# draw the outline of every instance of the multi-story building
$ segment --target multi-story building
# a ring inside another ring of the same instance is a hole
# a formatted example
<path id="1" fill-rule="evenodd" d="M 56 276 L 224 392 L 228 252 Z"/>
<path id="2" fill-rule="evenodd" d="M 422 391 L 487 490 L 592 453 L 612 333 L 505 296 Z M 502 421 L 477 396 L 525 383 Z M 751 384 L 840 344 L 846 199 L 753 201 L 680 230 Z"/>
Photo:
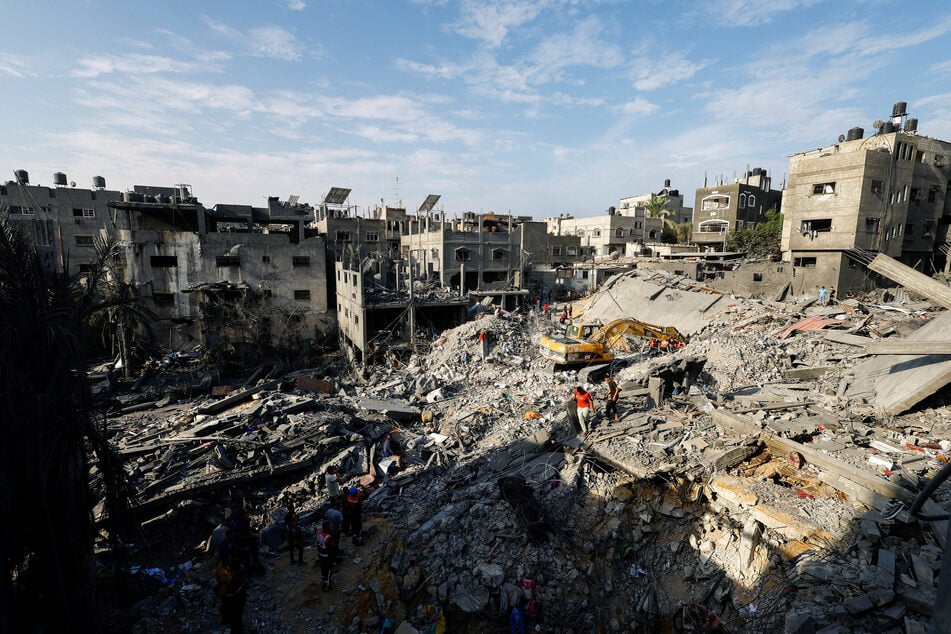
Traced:
<path id="1" fill-rule="evenodd" d="M 657 218 L 639 219 L 633 216 L 627 216 L 617 213 L 615 208 L 611 206 L 606 214 L 602 215 L 580 218 L 565 214 L 546 219 L 548 233 L 557 236 L 573 236 L 579 239 L 579 256 L 587 258 L 592 258 L 615 255 L 619 256 L 640 254 L 646 235 L 648 241 L 660 240 L 664 220 Z"/>
<path id="2" fill-rule="evenodd" d="M 766 220 L 765 212 L 771 210 L 779 210 L 782 202 L 782 191 L 771 189 L 771 180 L 765 169 L 758 167 L 747 171 L 742 179 L 737 179 L 732 183 L 722 182 L 696 189 L 693 225 L 692 242 L 703 248 L 718 250 L 725 250 L 728 236 L 731 231 L 745 227 L 751 227 Z"/>
<path id="3" fill-rule="evenodd" d="M 672 223 L 682 223 L 692 221 L 693 213 L 693 208 L 684 205 L 685 197 L 676 189 L 672 189 L 670 179 L 665 179 L 664 187 L 656 193 L 641 194 L 620 199 L 617 212 L 624 216 L 631 216 L 643 221 L 647 216 L 647 204 L 654 198 L 662 199 L 665 207 L 669 213 L 666 217 Z M 646 224 L 639 225 L 636 229 L 656 229 L 654 222 L 649 228 Z M 650 238 L 642 233 L 639 237 L 643 241 Z"/>
<path id="4" fill-rule="evenodd" d="M 819 285 L 838 289 L 840 298 L 848 289 L 870 289 L 877 281 L 862 265 L 846 254 L 854 249 L 883 253 L 928 273 L 946 259 L 940 248 L 946 243 L 948 222 L 951 217 L 951 142 L 928 137 L 918 133 L 918 120 L 907 116 L 905 102 L 894 104 L 892 119 L 877 122 L 875 133 L 865 138 L 863 128 L 853 128 L 835 144 L 815 150 L 795 154 L 790 157 L 789 182 L 783 198 L 784 225 L 782 247 L 784 259 L 793 265 L 793 283 L 795 292 L 811 292 Z"/>

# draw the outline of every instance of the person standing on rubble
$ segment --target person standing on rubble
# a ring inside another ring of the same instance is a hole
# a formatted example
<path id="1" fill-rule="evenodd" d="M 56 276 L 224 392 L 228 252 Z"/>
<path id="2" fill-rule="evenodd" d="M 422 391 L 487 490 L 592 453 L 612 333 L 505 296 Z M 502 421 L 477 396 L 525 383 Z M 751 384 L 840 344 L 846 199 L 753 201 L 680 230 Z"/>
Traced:
<path id="1" fill-rule="evenodd" d="M 287 507 L 287 513 L 284 519 L 284 526 L 287 533 L 287 537 L 290 548 L 290 563 L 294 565 L 295 561 L 294 553 L 296 549 L 298 556 L 297 563 L 303 564 L 303 539 L 299 517 L 295 509 L 293 502 L 288 502 Z"/>
<path id="2" fill-rule="evenodd" d="M 362 494 L 358 486 L 350 486 L 343 508 L 343 530 L 352 537 L 354 544 L 358 546 L 362 545 Z"/>
<path id="3" fill-rule="evenodd" d="M 620 390 L 617 384 L 610 375 L 605 375 L 604 380 L 607 385 L 608 390 L 605 408 L 605 417 L 610 420 L 612 417 L 615 422 L 619 421 L 619 416 L 617 408 L 617 402 L 619 398 Z"/>
<path id="4" fill-rule="evenodd" d="M 325 592 L 330 590 L 332 583 L 333 551 L 334 547 L 333 538 L 329 532 L 330 524 L 327 520 L 324 520 L 321 526 L 315 533 L 315 543 L 318 555 L 318 562 L 320 566 L 322 578 L 322 587 Z"/>
<path id="5" fill-rule="evenodd" d="M 594 414 L 594 407 L 593 398 L 590 393 L 586 391 L 583 387 L 577 386 L 574 391 L 574 399 L 577 405 L 578 418 L 582 433 L 586 435 L 591 432 L 590 420 Z"/>
<path id="6" fill-rule="evenodd" d="M 246 569 L 239 554 L 235 551 L 231 551 L 223 555 L 216 568 L 216 581 L 215 592 L 221 598 L 220 615 L 221 624 L 230 626 L 230 633 L 235 634 L 240 634 L 244 633 L 243 624 L 243 613 L 247 599 L 248 578 Z"/>
<path id="7" fill-rule="evenodd" d="M 343 523 L 344 518 L 340 508 L 341 504 L 339 499 L 334 499 L 331 503 L 331 507 L 325 512 L 325 520 L 329 523 L 329 527 L 328 531 L 333 539 L 333 545 L 331 549 L 331 560 L 336 563 L 340 558 L 340 548 Z"/>
<path id="8" fill-rule="evenodd" d="M 327 494 L 331 501 L 336 500 L 340 500 L 342 497 L 339 483 L 337 467 L 332 465 L 328 467 L 325 473 L 324 479 L 327 490 Z"/>
<path id="9" fill-rule="evenodd" d="M 825 286 L 821 286 L 818 292 L 818 302 L 820 306 L 824 306 L 826 302 L 826 299 L 828 292 Z"/>
<path id="10" fill-rule="evenodd" d="M 478 335 L 478 340 L 480 347 L 480 351 L 482 360 L 485 361 L 488 354 L 488 337 L 486 329 L 481 329 Z"/>

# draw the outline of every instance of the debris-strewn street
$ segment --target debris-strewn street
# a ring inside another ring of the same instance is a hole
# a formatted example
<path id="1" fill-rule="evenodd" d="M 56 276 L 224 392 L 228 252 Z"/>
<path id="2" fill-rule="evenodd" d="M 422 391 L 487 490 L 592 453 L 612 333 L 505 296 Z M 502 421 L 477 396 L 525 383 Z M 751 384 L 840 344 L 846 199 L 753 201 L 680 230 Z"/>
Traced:
<path id="1" fill-rule="evenodd" d="M 203 373 L 183 354 L 118 396 L 108 430 L 133 479 L 142 539 L 130 547 L 137 582 L 117 581 L 140 596 L 130 617 L 134 631 L 221 632 L 214 589 L 216 554 L 236 507 L 248 508 L 259 531 L 263 569 L 251 580 L 244 623 L 255 632 L 456 632 L 507 631 L 512 606 L 517 606 L 528 631 L 551 632 L 770 632 L 923 631 L 936 599 L 947 522 L 921 522 L 909 513 L 918 491 L 951 457 L 951 411 L 942 392 L 886 414 L 888 393 L 869 386 L 886 374 L 906 380 L 904 372 L 946 373 L 908 342 L 948 340 L 947 311 L 929 298 L 901 288 L 884 304 L 869 295 L 818 307 L 812 297 L 779 302 L 722 296 L 677 276 L 638 270 L 614 277 L 599 293 L 573 303 L 573 320 L 605 322 L 630 315 L 676 327 L 690 339 L 683 349 L 653 354 L 647 340 L 631 340 L 634 351 L 586 377 L 598 414 L 591 434 L 578 434 L 564 406 L 579 381 L 576 371 L 555 368 L 539 355 L 539 337 L 560 329 L 558 319 L 539 314 L 487 313 L 442 334 L 410 355 L 359 371 L 340 362 L 286 375 L 267 370 L 232 380 Z M 311 537 L 330 504 L 324 475 L 337 466 L 341 487 L 359 487 L 363 495 L 364 542 L 342 538 L 342 557 L 330 592 L 322 591 Z M 283 518 L 293 501 L 304 525 L 306 566 L 289 565 Z M 620 387 L 619 421 L 603 416 L 608 371 Z M 942 486 L 923 511 L 938 513 L 949 492 Z M 486 332 L 486 355 L 478 338 Z"/>

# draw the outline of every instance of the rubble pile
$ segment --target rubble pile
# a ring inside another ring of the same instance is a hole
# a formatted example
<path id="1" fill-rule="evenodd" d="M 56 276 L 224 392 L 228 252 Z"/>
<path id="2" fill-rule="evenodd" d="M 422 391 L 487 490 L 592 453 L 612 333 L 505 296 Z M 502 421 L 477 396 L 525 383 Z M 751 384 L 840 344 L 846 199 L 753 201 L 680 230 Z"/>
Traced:
<path id="1" fill-rule="evenodd" d="M 852 302 L 824 308 L 802 298 L 785 303 L 727 298 L 643 273 L 637 280 L 641 302 L 676 291 L 668 303 L 713 302 L 701 324 L 696 313 L 688 347 L 657 357 L 642 351 L 620 356 L 610 371 L 622 389 L 620 420 L 597 419 L 593 433 L 579 437 L 565 414 L 565 402 L 579 380 L 575 371 L 556 371 L 538 354 L 538 339 L 559 326 L 539 315 L 487 314 L 435 337 L 428 348 L 405 361 L 329 378 L 311 372 L 268 379 L 212 397 L 129 412 L 113 423 L 115 443 L 130 460 L 147 529 L 179 530 L 176 568 L 162 567 L 163 591 L 139 604 L 140 629 L 214 630 L 215 605 L 209 564 L 236 501 L 251 509 L 261 529 L 266 572 L 252 587 L 246 621 L 268 631 L 377 632 L 388 618 L 399 631 L 480 631 L 505 624 L 514 605 L 535 631 L 825 631 L 921 630 L 934 607 L 947 523 L 918 521 L 908 511 L 917 493 L 951 458 L 951 418 L 940 393 L 921 410 L 884 418 L 871 397 L 847 391 L 859 381 L 866 340 L 894 342 L 917 331 L 918 321 L 933 323 L 934 307 Z M 310 532 L 329 504 L 322 476 L 329 465 L 340 466 L 342 485 L 365 487 L 366 544 L 348 544 L 334 592 L 322 593 L 316 571 L 286 565 L 282 520 L 287 502 L 294 502 Z M 575 305 L 575 319 L 608 321 L 625 315 L 622 301 L 610 313 L 597 295 Z M 381 454 L 388 433 L 403 447 L 399 466 Z M 943 486 L 923 509 L 937 513 L 951 496 Z M 607 389 L 596 381 L 590 388 L 600 409 Z M 624 302 L 639 303 L 625 291 Z"/>

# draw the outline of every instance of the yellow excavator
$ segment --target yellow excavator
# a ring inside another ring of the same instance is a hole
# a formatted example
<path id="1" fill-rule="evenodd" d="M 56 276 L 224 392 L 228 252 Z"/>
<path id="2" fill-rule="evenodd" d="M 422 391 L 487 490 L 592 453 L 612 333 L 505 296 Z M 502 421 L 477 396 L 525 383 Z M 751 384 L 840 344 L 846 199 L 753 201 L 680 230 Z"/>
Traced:
<path id="1" fill-rule="evenodd" d="M 542 356 L 558 365 L 581 365 L 610 363 L 615 357 L 613 350 L 631 351 L 625 336 L 634 336 L 666 342 L 665 348 L 680 348 L 687 340 L 676 328 L 669 326 L 659 326 L 628 318 L 614 320 L 606 325 L 596 324 L 571 324 L 566 326 L 564 336 L 543 336 L 540 342 Z"/>

